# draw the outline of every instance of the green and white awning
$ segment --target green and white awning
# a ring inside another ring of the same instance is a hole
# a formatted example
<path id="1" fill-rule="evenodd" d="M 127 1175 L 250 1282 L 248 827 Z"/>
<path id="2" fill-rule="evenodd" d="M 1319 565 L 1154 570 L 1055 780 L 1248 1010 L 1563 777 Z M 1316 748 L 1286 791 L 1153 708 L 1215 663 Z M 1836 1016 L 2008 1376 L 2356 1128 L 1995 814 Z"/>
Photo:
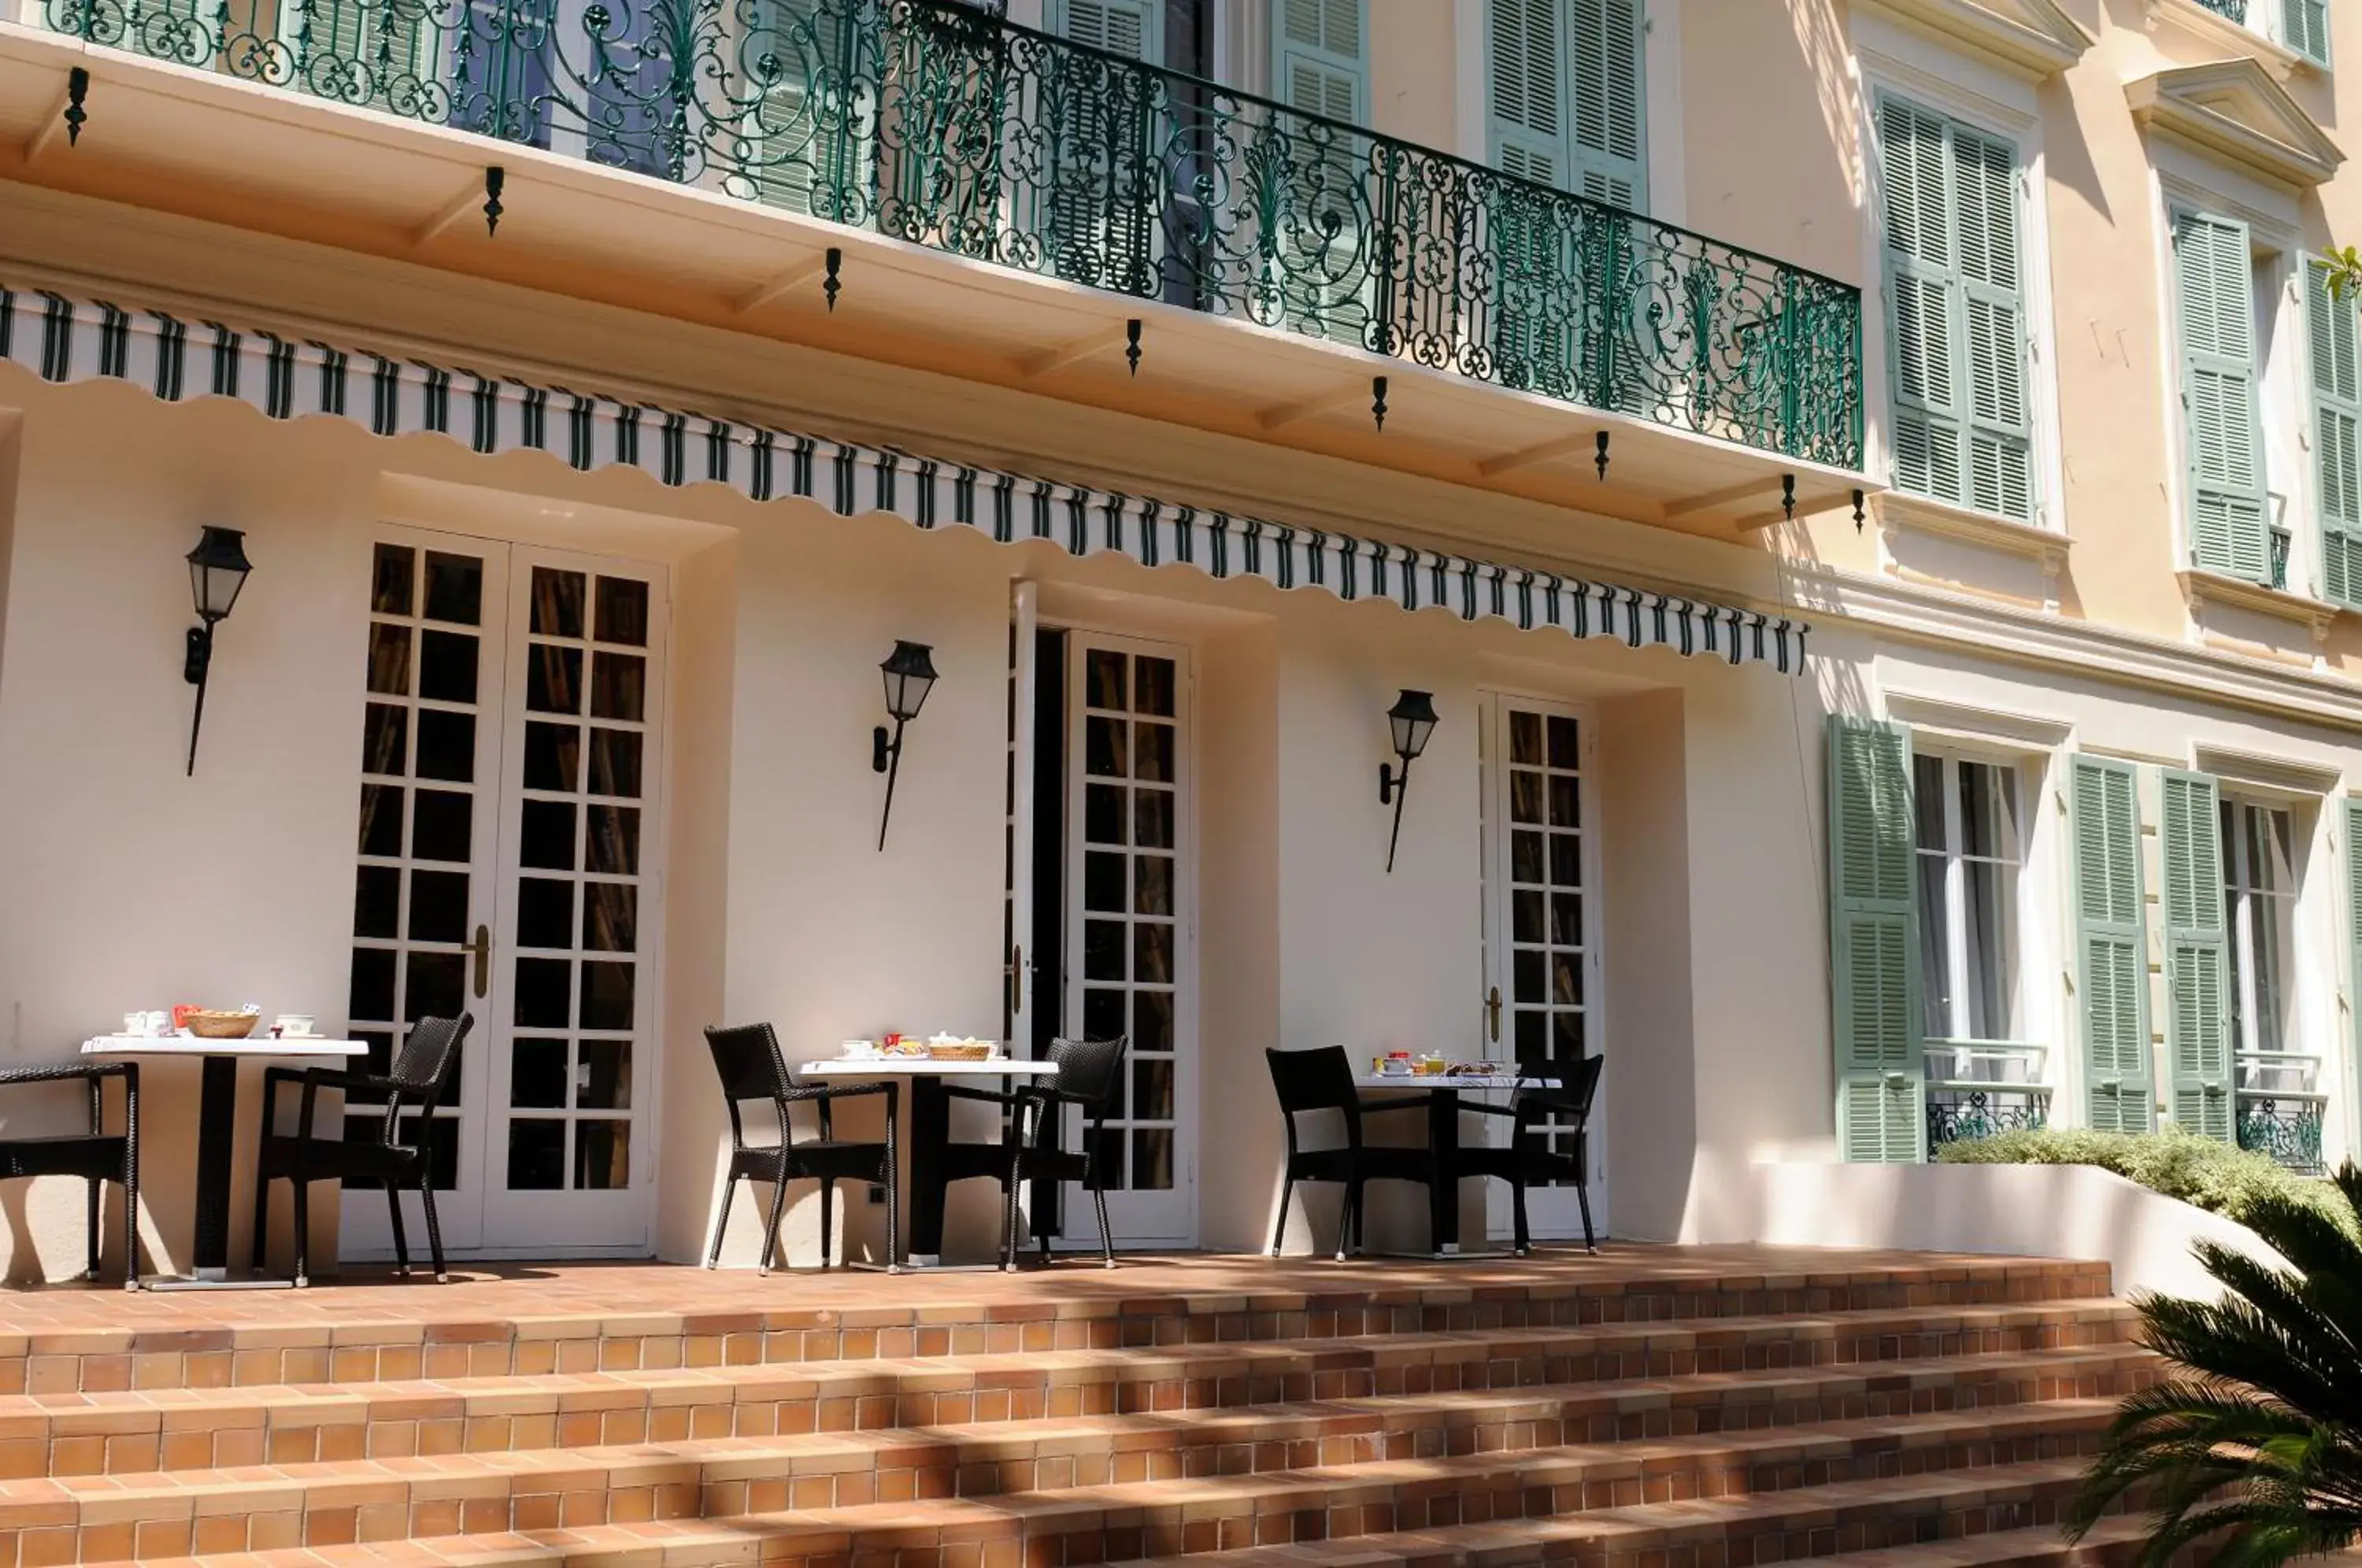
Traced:
<path id="1" fill-rule="evenodd" d="M 144 387 L 169 403 L 217 395 L 243 401 L 274 420 L 315 415 L 345 418 L 382 436 L 433 431 L 489 455 L 521 447 L 546 451 L 580 471 L 619 465 L 640 469 L 668 485 L 723 483 L 756 501 L 798 496 L 847 515 L 890 512 L 923 529 L 973 527 L 1005 544 L 1043 540 L 1077 557 L 1114 551 L 1150 566 L 1191 565 L 1217 578 L 1259 577 L 1282 589 L 1320 588 L 1342 599 L 1390 599 L 1407 610 L 1441 609 L 1472 622 L 1494 619 L 1738 663 L 1765 663 L 1788 675 L 1804 673 L 1808 628 L 1800 621 L 1680 597 L 1238 515 L 1231 513 L 781 430 L 203 319 L 0 286 L 0 356 L 54 383 L 114 378 Z"/>

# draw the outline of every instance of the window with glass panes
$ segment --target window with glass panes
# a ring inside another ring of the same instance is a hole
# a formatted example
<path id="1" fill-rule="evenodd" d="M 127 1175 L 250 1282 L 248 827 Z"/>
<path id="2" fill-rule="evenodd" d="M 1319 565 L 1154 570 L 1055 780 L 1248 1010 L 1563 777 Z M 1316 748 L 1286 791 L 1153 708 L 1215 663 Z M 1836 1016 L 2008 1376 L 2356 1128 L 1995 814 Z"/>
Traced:
<path id="1" fill-rule="evenodd" d="M 1914 756 L 1915 847 L 1918 857 L 1919 934 L 1925 1036 L 1931 1042 L 1948 1040 L 2005 1041 L 2014 1037 L 2017 1009 L 2018 883 L 2025 864 L 2016 770 L 2007 764 L 1917 751 Z"/>
<path id="2" fill-rule="evenodd" d="M 2290 1021 L 2293 916 L 2297 891 L 2291 813 L 2287 810 L 2225 797 L 2219 807 L 2226 911 L 2231 928 L 2233 1040 L 2235 1049 L 2243 1053 L 2281 1053 L 2296 1050 Z"/>

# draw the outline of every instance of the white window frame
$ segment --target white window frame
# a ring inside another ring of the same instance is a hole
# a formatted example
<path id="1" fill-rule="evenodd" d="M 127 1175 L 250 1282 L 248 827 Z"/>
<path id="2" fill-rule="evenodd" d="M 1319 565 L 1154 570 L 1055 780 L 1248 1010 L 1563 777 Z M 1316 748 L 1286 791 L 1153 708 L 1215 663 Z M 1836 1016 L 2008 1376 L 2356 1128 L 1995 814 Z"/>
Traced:
<path id="1" fill-rule="evenodd" d="M 1997 69 L 1981 58 L 1858 8 L 1853 22 L 1861 80 L 1857 130 L 1864 178 L 1873 185 L 1869 220 L 1862 225 L 1861 276 L 1876 281 L 1876 307 L 1864 310 L 1864 369 L 1870 472 L 1892 473 L 1893 465 L 1893 391 L 1889 369 L 1891 305 L 1883 282 L 1886 269 L 1883 194 L 1875 187 L 1879 171 L 1878 104 L 1882 96 L 1898 97 L 2015 146 L 2019 159 L 2021 299 L 2026 325 L 2025 394 L 2032 447 L 2030 467 L 2036 499 L 2032 526 L 2064 535 L 2069 525 L 2056 376 L 2057 352 L 2044 124 L 2035 84 Z M 1987 513 L 1915 494 L 1906 498 L 1908 506 L 1983 520 Z"/>
<path id="2" fill-rule="evenodd" d="M 2025 890 L 2028 866 L 2027 786 L 2015 762 L 1948 745 L 1923 745 L 1914 739 L 1915 775 L 1920 758 L 1937 764 L 1941 768 L 1945 843 L 1940 852 L 1920 846 L 1916 810 L 1913 825 L 1914 849 L 1923 878 L 1930 873 L 1931 862 L 1940 867 L 1948 941 L 1945 957 L 1952 993 L 1951 1014 L 1945 1032 L 1927 1038 L 2022 1042 L 2026 1013 L 2025 928 L 2027 916 Z M 1966 983 L 1971 979 L 1968 945 L 1968 904 L 1966 866 L 1971 861 L 2009 866 L 2010 869 L 2006 1026 L 1997 1032 L 1978 1037 L 1967 1025 L 1970 1004 Z M 2006 861 L 1966 855 L 1959 786 L 1962 766 L 1985 767 L 2008 780 L 2013 798 L 2011 813 L 2016 839 L 2014 856 Z"/>
<path id="3" fill-rule="evenodd" d="M 2224 891 L 2232 955 L 2236 968 L 2238 997 L 2237 1028 L 2232 1042 L 2234 1056 L 2316 1055 L 2305 1050 L 2299 941 L 2304 847 L 2296 812 L 2284 803 L 2224 790 L 2220 800 L 2233 814 L 2233 832 L 2224 855 Z M 2260 1042 L 2257 1034 L 2260 1014 L 2253 912 L 2257 900 L 2268 900 L 2277 907 L 2279 943 L 2278 987 L 2273 1008 L 2281 1024 L 2279 1039 Z M 2251 864 L 2248 813 L 2267 813 L 2285 820 L 2290 854 L 2290 886 L 2276 892 L 2256 885 L 2256 869 Z"/>
<path id="4" fill-rule="evenodd" d="M 2312 386 L 2300 269 L 2306 256 L 2295 203 L 2180 147 L 2152 143 L 2154 182 L 2152 209 L 2158 237 L 2154 254 L 2160 310 L 2159 383 L 2169 457 L 2168 480 L 2173 504 L 2177 571 L 2192 569 L 2191 468 L 2180 370 L 2182 346 L 2173 243 L 2175 212 L 2187 209 L 2238 219 L 2249 227 L 2258 336 L 2257 406 L 2268 528 L 2289 534 L 2285 592 L 2318 601 L 2322 579 L 2316 457 L 2308 433 L 2312 421 Z"/>

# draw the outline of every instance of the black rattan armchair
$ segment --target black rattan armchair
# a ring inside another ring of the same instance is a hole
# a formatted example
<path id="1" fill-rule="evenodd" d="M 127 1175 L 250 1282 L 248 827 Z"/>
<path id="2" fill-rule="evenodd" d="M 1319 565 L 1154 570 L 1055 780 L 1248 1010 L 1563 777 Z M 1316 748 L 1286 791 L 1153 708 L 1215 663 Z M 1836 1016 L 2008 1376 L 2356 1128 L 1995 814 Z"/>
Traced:
<path id="1" fill-rule="evenodd" d="M 826 1267 L 832 1231 L 834 1185 L 839 1180 L 880 1184 L 886 1192 L 886 1256 L 889 1272 L 899 1260 L 896 1128 L 899 1116 L 899 1086 L 890 1080 L 800 1086 L 791 1078 L 773 1027 L 768 1023 L 706 1029 L 705 1032 L 725 1098 L 731 1127 L 731 1159 L 706 1267 L 717 1266 L 735 1186 L 741 1179 L 769 1183 L 773 1189 L 759 1267 L 766 1275 L 773 1265 L 788 1182 L 810 1179 L 820 1183 L 822 1263 Z M 875 1095 L 884 1096 L 885 1133 L 882 1143 L 845 1142 L 834 1137 L 831 1108 L 836 1100 Z M 776 1106 L 780 1137 L 777 1144 L 747 1144 L 739 1105 L 745 1100 L 769 1100 Z M 818 1114 L 818 1138 L 799 1143 L 792 1138 L 789 1108 L 795 1103 L 813 1103 Z"/>
<path id="2" fill-rule="evenodd" d="M 88 1085 L 88 1132 L 0 1136 L 0 1179 L 45 1176 L 82 1176 L 89 1186 L 86 1278 L 96 1279 L 100 1272 L 104 1182 L 117 1182 L 125 1188 L 126 1288 L 138 1287 L 138 1073 L 137 1064 L 124 1062 L 67 1064 L 0 1069 L 0 1088 L 47 1082 L 84 1081 Z M 125 1121 L 122 1134 L 108 1134 L 104 1130 L 104 1082 L 112 1077 L 125 1082 Z"/>
<path id="3" fill-rule="evenodd" d="M 1512 1124 L 1509 1141 L 1497 1146 L 1463 1147 L 1460 1154 L 1462 1175 L 1503 1178 L 1510 1184 L 1513 1200 L 1515 1250 L 1521 1257 L 1532 1250 L 1526 1199 L 1529 1187 L 1570 1184 L 1575 1187 L 1583 1218 L 1586 1252 L 1597 1253 L 1587 1191 L 1588 1123 L 1605 1063 L 1604 1055 L 1590 1055 L 1573 1063 L 1537 1068 L 1535 1076 L 1556 1080 L 1556 1088 L 1538 1083 L 1519 1086 L 1506 1107 L 1467 1102 L 1463 1110 L 1508 1119 Z"/>
<path id="4" fill-rule="evenodd" d="M 939 1183 L 988 1176 L 1001 1182 L 1004 1211 L 1000 1262 L 1005 1272 L 1015 1265 L 1019 1191 L 1023 1183 L 1078 1183 L 1091 1193 L 1097 1209 L 1103 1265 L 1112 1269 L 1115 1260 L 1106 1205 L 1105 1121 L 1120 1088 L 1128 1036 L 1103 1040 L 1054 1039 L 1044 1055 L 1059 1068 L 1054 1077 L 1005 1092 L 946 1084 L 946 1096 L 996 1104 L 1003 1109 L 1002 1135 L 998 1143 L 952 1143 L 933 1164 Z M 1065 1150 L 1060 1140 L 1064 1106 L 1078 1107 L 1086 1122 L 1081 1151 Z M 1042 1227 L 1036 1234 L 1044 1263 L 1050 1255 L 1048 1231 Z"/>
<path id="5" fill-rule="evenodd" d="M 1336 1182 L 1346 1187 L 1335 1256 L 1341 1262 L 1362 1242 L 1364 1183 L 1375 1179 L 1402 1180 L 1432 1187 L 1437 1178 L 1432 1153 L 1428 1149 L 1365 1145 L 1362 1120 L 1364 1114 L 1428 1110 L 1425 1097 L 1383 1099 L 1363 1096 L 1356 1086 L 1350 1060 L 1341 1045 L 1295 1051 L 1266 1049 L 1267 1060 L 1286 1126 L 1287 1152 L 1283 1195 L 1271 1248 L 1272 1256 L 1279 1255 L 1295 1185 L 1304 1181 Z M 1346 1142 L 1341 1148 L 1310 1150 L 1300 1148 L 1297 1117 L 1321 1110 L 1336 1111 L 1342 1119 Z"/>
<path id="6" fill-rule="evenodd" d="M 388 1195 L 398 1275 L 407 1277 L 410 1269 L 400 1194 L 403 1187 L 414 1185 L 422 1199 L 436 1280 L 445 1282 L 447 1275 L 434 1195 L 429 1122 L 474 1020 L 466 1013 L 458 1018 L 425 1018 L 416 1022 L 383 1077 L 331 1068 L 270 1067 L 264 1075 L 262 1134 L 258 1153 L 253 1258 L 259 1269 L 266 1254 L 270 1183 L 285 1178 L 292 1187 L 295 1286 L 308 1284 L 308 1204 L 310 1186 L 326 1180 L 381 1185 Z M 319 1135 L 315 1131 L 316 1105 L 321 1089 L 383 1095 L 381 1132 L 375 1142 Z M 290 1137 L 276 1131 L 276 1097 L 280 1085 L 292 1082 L 302 1085 L 296 1132 Z M 415 1132 L 414 1143 L 403 1143 L 400 1136 L 405 1116 Z"/>

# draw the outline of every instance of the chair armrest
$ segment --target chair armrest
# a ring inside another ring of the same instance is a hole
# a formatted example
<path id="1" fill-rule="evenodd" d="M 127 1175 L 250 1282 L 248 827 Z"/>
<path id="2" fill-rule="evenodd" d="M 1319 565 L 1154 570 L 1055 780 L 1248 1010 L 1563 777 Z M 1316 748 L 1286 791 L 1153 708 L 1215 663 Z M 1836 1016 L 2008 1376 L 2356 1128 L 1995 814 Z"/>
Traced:
<path id="1" fill-rule="evenodd" d="M 1560 1090 L 1529 1088 L 1518 1090 L 1516 1104 L 1522 1120 L 1530 1120 L 1536 1113 L 1560 1115 L 1575 1119 L 1579 1123 L 1587 1122 L 1588 1110 L 1572 1097 Z"/>
<path id="2" fill-rule="evenodd" d="M 1359 1097 L 1359 1108 L 1365 1113 L 1374 1113 L 1410 1110 L 1425 1110 L 1429 1106 L 1430 1097 L 1423 1094 L 1405 1098 L 1375 1099 L 1364 1094 Z"/>
<path id="3" fill-rule="evenodd" d="M 77 1062 L 0 1069 L 0 1088 L 30 1083 L 122 1077 L 137 1082 L 137 1064 L 124 1061 Z"/>
<path id="4" fill-rule="evenodd" d="M 1477 1100 L 1464 1099 L 1461 1101 L 1460 1110 L 1466 1112 L 1506 1118 L 1515 1121 L 1522 1120 L 1517 1106 L 1496 1104 Z"/>
<path id="5" fill-rule="evenodd" d="M 833 1099 L 879 1094 L 895 1096 L 898 1086 L 889 1080 L 864 1080 L 846 1083 L 797 1083 L 791 1085 L 786 1098 L 788 1103 L 823 1102 Z"/>
<path id="6" fill-rule="evenodd" d="M 270 1069 L 297 1078 L 312 1089 L 335 1088 L 346 1091 L 372 1091 L 392 1094 L 402 1090 L 403 1087 L 389 1077 L 326 1067 L 316 1067 L 300 1070 Z"/>

